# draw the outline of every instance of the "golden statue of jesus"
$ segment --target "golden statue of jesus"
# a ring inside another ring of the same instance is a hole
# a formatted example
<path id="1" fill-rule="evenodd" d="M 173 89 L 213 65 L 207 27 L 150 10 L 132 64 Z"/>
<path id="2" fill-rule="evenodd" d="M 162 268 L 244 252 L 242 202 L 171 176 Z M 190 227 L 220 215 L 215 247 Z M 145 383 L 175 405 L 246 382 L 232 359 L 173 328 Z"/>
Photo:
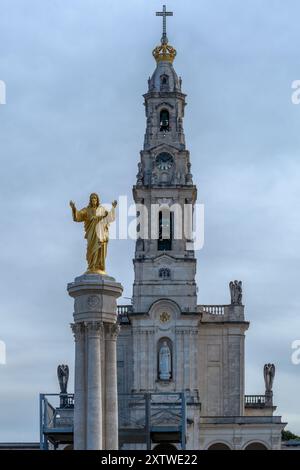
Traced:
<path id="1" fill-rule="evenodd" d="M 76 222 L 84 222 L 85 236 L 87 243 L 87 254 L 86 256 L 88 267 L 87 273 L 106 274 L 105 267 L 105 263 L 107 252 L 107 246 L 109 239 L 109 224 L 115 220 L 115 208 L 117 205 L 117 201 L 113 201 L 111 211 L 108 212 L 104 207 L 100 205 L 100 199 L 97 193 L 92 193 L 90 196 L 89 205 L 81 210 L 77 210 L 74 202 L 70 200 L 70 205 L 72 210 L 73 220 Z"/>

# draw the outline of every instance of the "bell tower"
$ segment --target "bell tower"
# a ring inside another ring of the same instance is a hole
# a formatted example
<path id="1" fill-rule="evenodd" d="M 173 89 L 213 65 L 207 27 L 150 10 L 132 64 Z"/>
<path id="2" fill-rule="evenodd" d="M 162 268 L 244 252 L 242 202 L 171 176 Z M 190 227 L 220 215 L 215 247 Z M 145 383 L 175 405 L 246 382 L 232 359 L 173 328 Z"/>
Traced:
<path id="1" fill-rule="evenodd" d="M 148 89 L 144 97 L 146 120 L 146 129 L 143 150 L 141 151 L 136 184 L 133 188 L 133 194 L 137 209 L 138 222 L 136 247 L 134 260 L 135 276 L 133 291 L 133 312 L 138 313 L 148 313 L 152 305 L 158 300 L 167 299 L 175 302 L 183 313 L 196 312 L 196 285 L 195 281 L 196 263 L 192 240 L 192 226 L 193 210 L 196 199 L 197 191 L 193 183 L 189 151 L 186 148 L 183 124 L 187 96 L 182 92 L 182 80 L 178 76 L 173 66 L 177 51 L 169 44 L 166 28 L 166 18 L 173 15 L 164 5 L 163 11 L 156 14 L 163 17 L 163 32 L 160 44 L 152 51 L 156 62 L 156 68 L 152 76 L 148 81 Z"/>
<path id="2" fill-rule="evenodd" d="M 186 101 L 181 80 L 177 75 L 173 65 L 177 53 L 167 40 L 166 19 L 173 14 L 164 9 L 156 15 L 163 17 L 163 32 L 160 44 L 152 51 L 157 65 L 148 83 L 148 89 L 144 96 L 146 119 L 146 128 L 143 148 L 140 153 L 137 178 L 133 191 L 137 214 L 137 237 L 134 260 L 134 279 L 132 304 L 118 307 L 121 329 L 118 341 L 118 381 L 120 429 L 123 433 L 124 449 L 131 449 L 132 442 L 139 449 L 151 449 L 156 444 L 170 444 L 179 449 L 248 449 L 255 438 L 260 443 L 268 441 L 266 448 L 280 448 L 280 433 L 284 426 L 279 416 L 273 416 L 274 408 L 268 390 L 265 396 L 245 396 L 245 333 L 249 326 L 245 318 L 242 300 L 242 282 L 230 282 L 231 303 L 227 305 L 197 305 L 196 266 L 195 249 L 199 247 L 198 224 L 192 227 L 193 213 L 199 214 L 196 204 L 197 192 L 191 172 L 190 154 L 186 146 L 184 131 L 184 116 Z M 187 410 L 180 415 L 176 411 L 180 394 Z M 136 441 L 133 440 L 133 426 L 136 426 Z M 142 429 L 147 437 L 142 442 Z M 180 427 L 181 443 L 178 434 Z"/>

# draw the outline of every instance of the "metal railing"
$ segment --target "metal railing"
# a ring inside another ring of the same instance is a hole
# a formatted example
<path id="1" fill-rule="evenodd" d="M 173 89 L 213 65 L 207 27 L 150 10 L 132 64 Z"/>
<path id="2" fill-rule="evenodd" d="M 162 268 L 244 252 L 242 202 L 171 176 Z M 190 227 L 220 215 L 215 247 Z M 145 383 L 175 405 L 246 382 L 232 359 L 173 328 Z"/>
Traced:
<path id="1" fill-rule="evenodd" d="M 48 448 L 48 435 L 55 433 L 69 433 L 73 432 L 74 406 L 74 394 L 40 394 L 40 448 L 47 450 Z"/>

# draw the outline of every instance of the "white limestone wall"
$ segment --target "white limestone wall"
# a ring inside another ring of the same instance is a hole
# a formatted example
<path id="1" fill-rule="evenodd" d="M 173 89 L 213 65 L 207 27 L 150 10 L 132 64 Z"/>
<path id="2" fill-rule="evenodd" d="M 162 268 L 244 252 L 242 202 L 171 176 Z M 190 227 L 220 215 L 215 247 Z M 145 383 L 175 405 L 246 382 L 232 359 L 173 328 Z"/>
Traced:
<path id="1" fill-rule="evenodd" d="M 183 317 L 180 313 L 178 308 L 172 301 L 160 301 L 155 304 L 149 314 L 137 317 L 131 316 L 132 328 L 133 360 L 133 388 L 134 392 L 147 391 L 181 391 L 183 390 L 194 391 L 198 389 L 197 377 L 197 350 L 198 320 L 196 316 L 189 316 Z M 158 343 L 164 338 L 168 338 L 172 344 L 172 380 L 168 382 L 160 381 L 158 377 L 157 364 L 158 366 Z M 169 315 L 169 321 L 161 321 L 161 314 Z"/>
<path id="2" fill-rule="evenodd" d="M 245 359 L 244 342 L 244 333 L 248 326 L 247 323 L 232 324 L 228 322 L 220 323 L 206 322 L 199 325 L 198 349 L 199 353 L 198 372 L 198 385 L 200 393 L 202 408 L 201 416 L 241 416 L 244 412 L 244 363 Z"/>
<path id="3" fill-rule="evenodd" d="M 211 445 L 221 443 L 225 444 L 232 450 L 244 450 L 249 444 L 256 443 L 263 444 L 267 450 L 280 450 L 281 446 L 281 431 L 284 425 L 280 424 L 276 424 L 260 423 L 258 418 L 257 422 L 251 425 L 247 424 L 239 425 L 234 424 L 220 425 L 206 425 L 203 423 L 200 424 L 201 429 L 199 441 L 197 449 L 202 450 L 208 450 Z"/>

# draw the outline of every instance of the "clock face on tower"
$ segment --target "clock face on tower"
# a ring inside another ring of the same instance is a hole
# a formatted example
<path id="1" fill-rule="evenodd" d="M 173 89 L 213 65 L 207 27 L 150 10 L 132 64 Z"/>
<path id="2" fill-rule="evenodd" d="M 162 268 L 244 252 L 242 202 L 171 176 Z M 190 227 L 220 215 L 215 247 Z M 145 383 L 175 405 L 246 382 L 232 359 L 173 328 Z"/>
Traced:
<path id="1" fill-rule="evenodd" d="M 168 170 L 172 167 L 173 163 L 173 158 L 171 154 L 164 152 L 157 155 L 155 162 L 156 160 L 156 165 L 159 170 Z"/>

